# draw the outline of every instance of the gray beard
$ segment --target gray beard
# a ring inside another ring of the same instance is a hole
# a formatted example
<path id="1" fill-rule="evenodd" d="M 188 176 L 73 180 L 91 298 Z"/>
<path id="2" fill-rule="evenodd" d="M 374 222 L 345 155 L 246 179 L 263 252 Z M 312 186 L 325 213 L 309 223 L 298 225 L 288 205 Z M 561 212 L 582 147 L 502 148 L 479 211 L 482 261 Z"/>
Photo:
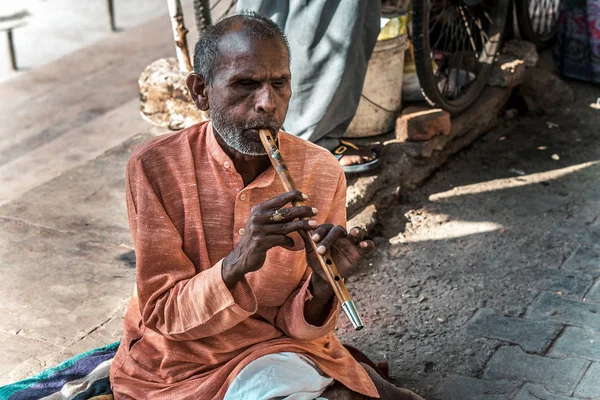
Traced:
<path id="1" fill-rule="evenodd" d="M 267 154 L 261 142 L 259 141 L 253 141 L 244 136 L 244 130 L 261 128 L 270 130 L 276 141 L 278 131 L 280 127 L 276 122 L 271 119 L 266 118 L 250 123 L 246 123 L 240 126 L 236 126 L 230 121 L 225 112 L 219 112 L 219 110 L 211 110 L 210 114 L 214 129 L 224 142 L 228 146 L 234 150 L 244 155 L 251 156 L 263 156 Z"/>

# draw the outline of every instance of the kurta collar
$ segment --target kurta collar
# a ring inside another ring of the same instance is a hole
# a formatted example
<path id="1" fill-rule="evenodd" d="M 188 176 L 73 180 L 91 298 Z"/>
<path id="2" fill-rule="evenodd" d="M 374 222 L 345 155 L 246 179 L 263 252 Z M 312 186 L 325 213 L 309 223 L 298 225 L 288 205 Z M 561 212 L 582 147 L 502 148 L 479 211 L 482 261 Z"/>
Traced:
<path id="1" fill-rule="evenodd" d="M 213 129 L 212 120 L 208 124 L 206 134 L 207 135 L 206 140 L 208 150 L 211 155 L 223 169 L 227 169 L 234 173 L 238 173 L 235 169 L 234 164 L 228 155 L 223 150 L 217 141 Z M 271 186 L 274 180 L 276 172 L 272 166 L 271 166 L 266 170 L 245 188 L 259 188 Z M 286 133 L 280 130 L 278 136 L 278 144 L 280 152 L 285 161 L 288 154 L 288 141 L 286 135 Z M 225 167 L 229 164 L 229 168 Z"/>

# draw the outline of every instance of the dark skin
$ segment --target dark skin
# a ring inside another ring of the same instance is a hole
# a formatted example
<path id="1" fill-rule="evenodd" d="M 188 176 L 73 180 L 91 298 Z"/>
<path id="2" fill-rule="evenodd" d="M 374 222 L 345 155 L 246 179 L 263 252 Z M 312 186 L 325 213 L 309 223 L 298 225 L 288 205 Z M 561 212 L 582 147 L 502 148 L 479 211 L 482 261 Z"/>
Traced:
<path id="1" fill-rule="evenodd" d="M 284 120 L 291 94 L 289 65 L 286 45 L 277 37 L 252 41 L 244 31 L 234 30 L 224 35 L 219 41 L 218 48 L 220 62 L 216 69 L 212 83 L 208 84 L 200 75 L 193 73 L 187 78 L 187 84 L 194 101 L 200 110 L 219 109 L 228 110 L 229 119 L 240 126 L 249 121 L 271 119 L 281 126 Z M 315 216 L 318 210 L 310 207 L 287 207 L 281 211 L 285 219 L 277 224 L 270 219 L 274 212 L 295 200 L 307 201 L 299 191 L 293 191 L 278 196 L 254 207 L 246 224 L 244 234 L 236 247 L 223 261 L 223 280 L 230 289 L 248 273 L 260 269 L 265 262 L 267 250 L 277 246 L 293 246 L 293 240 L 288 234 L 314 228 L 314 238 L 323 254 L 329 249 L 343 277 L 368 253 L 374 249 L 373 241 L 364 240 L 364 232 L 358 228 L 352 229 L 349 236 L 343 227 L 326 224 L 317 227 L 315 220 L 300 220 Z M 306 303 L 305 317 L 309 323 L 317 326 L 323 323 L 329 310 L 334 294 L 310 246 L 306 246 L 308 263 L 313 272 L 311 280 L 312 301 Z M 217 132 L 215 136 L 218 142 L 231 159 L 247 186 L 271 165 L 268 156 L 250 156 L 242 154 L 227 145 Z M 246 140 L 259 142 L 258 130 L 252 129 L 242 133 Z"/>

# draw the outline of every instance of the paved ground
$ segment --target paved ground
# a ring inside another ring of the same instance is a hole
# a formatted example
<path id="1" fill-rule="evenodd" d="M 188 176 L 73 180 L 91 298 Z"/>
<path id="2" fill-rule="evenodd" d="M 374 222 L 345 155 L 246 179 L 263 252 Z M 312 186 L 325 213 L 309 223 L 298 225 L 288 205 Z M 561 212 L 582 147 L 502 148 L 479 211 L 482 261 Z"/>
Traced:
<path id="1" fill-rule="evenodd" d="M 133 144 L 163 131 L 150 126 L 139 117 L 139 97 L 137 79 L 144 67 L 159 58 L 172 56 L 174 52 L 169 19 L 164 16 L 124 31 L 8 81 L 0 84 L 0 234 L 0 315 L 0 359 L 0 384 L 20 379 L 87 349 L 118 340 L 124 306 L 132 290 L 134 271 L 131 267 L 131 240 L 129 236 L 123 199 L 125 163 Z"/>
<path id="2" fill-rule="evenodd" d="M 524 113 L 502 125 L 450 160 L 421 188 L 402 198 L 398 204 L 383 212 L 377 253 L 364 265 L 350 284 L 370 328 L 355 334 L 344 324 L 341 334 L 345 340 L 365 348 L 374 359 L 390 360 L 394 381 L 414 389 L 428 399 L 453 400 L 517 399 L 526 400 L 600 399 L 600 132 L 597 125 L 600 120 L 600 112 L 588 107 L 600 94 L 600 87 L 571 83 L 576 90 L 578 102 L 544 117 Z"/>
<path id="3" fill-rule="evenodd" d="M 76 0 L 22 0 L 0 2 L 0 16 L 7 15 L 26 9 L 31 14 L 27 26 L 16 29 L 13 33 L 18 65 L 21 71 L 11 71 L 8 53 L 8 47 L 4 32 L 0 32 L 0 82 L 17 77 L 75 51 L 112 35 L 118 35 L 141 24 L 165 14 L 168 10 L 165 0 L 114 0 L 116 25 L 122 32 L 112 33 L 110 27 L 107 0 L 80 1 Z M 186 23 L 194 25 L 190 13 Z M 185 0 L 181 2 L 189 6 L 192 0 Z"/>
<path id="4" fill-rule="evenodd" d="M 447 163 L 428 183 L 382 213 L 383 219 L 376 238 L 379 248 L 350 280 L 350 286 L 369 328 L 354 334 L 343 321 L 339 332 L 344 340 L 364 348 L 374 359 L 390 359 L 394 381 L 416 390 L 429 399 L 540 399 L 551 400 L 600 398 L 600 254 L 599 181 L 600 139 L 597 126 L 600 112 L 587 107 L 600 93 L 600 88 L 573 83 L 578 95 L 577 104 L 547 116 L 523 114 L 500 127 Z M 20 379 L 82 351 L 119 340 L 123 310 L 133 287 L 134 267 L 123 199 L 124 165 L 134 145 L 161 132 L 139 119 L 136 80 L 142 68 L 157 58 L 172 55 L 168 20 L 160 18 L 102 41 L 0 85 L 0 123 L 0 301 L 0 384 Z"/>

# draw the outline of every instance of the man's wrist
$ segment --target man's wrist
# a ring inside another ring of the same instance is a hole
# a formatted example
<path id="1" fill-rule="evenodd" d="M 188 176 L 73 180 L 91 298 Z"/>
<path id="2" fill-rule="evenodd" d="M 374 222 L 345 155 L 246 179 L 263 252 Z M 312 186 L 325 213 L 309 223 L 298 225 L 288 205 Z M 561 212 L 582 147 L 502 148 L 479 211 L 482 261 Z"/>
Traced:
<path id="1" fill-rule="evenodd" d="M 232 289 L 238 282 L 242 280 L 243 276 L 239 276 L 229 259 L 229 257 L 224 257 L 222 264 L 221 273 L 223 281 L 228 289 Z"/>

